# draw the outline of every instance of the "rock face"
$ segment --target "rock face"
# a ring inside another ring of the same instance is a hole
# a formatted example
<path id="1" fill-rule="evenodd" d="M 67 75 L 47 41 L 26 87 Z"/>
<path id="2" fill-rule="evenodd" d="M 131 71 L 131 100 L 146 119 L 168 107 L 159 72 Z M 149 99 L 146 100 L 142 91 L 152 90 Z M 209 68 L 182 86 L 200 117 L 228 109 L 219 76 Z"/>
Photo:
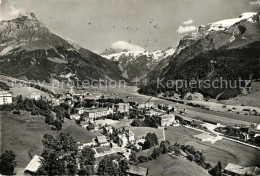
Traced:
<path id="1" fill-rule="evenodd" d="M 175 53 L 175 49 L 171 48 L 169 48 L 165 50 L 158 50 L 153 52 L 145 51 L 125 51 L 117 52 L 113 49 L 105 50 L 106 51 L 101 55 L 111 61 L 117 62 L 121 68 L 124 73 L 124 76 L 131 81 L 132 80 L 136 80 L 136 78 L 139 79 L 143 77 L 157 66 L 159 62 L 166 59 Z M 108 54 L 105 53 L 110 53 Z"/>
<path id="2" fill-rule="evenodd" d="M 156 82 L 157 78 L 164 78 L 165 82 L 170 79 L 170 80 L 183 79 L 181 80 L 201 79 L 205 80 L 208 79 L 211 81 L 215 79 L 219 79 L 221 77 L 232 80 L 236 80 L 240 78 L 247 79 L 251 78 L 255 79 L 259 79 L 259 72 L 257 72 L 259 66 L 260 48 L 259 50 L 260 32 L 259 13 L 244 13 L 238 18 L 224 20 L 198 27 L 197 31 L 187 35 L 181 39 L 177 48 L 173 56 L 170 57 L 157 65 L 152 71 L 148 73 L 148 78 L 151 84 L 152 83 Z M 198 90 L 207 96 L 215 97 L 226 90 L 222 89 L 216 90 L 210 89 L 212 90 Z M 240 93 L 238 89 L 233 93 L 227 93 L 234 96 Z M 168 91 L 159 89 L 157 92 Z M 226 96 L 224 92 L 222 96 Z"/>
<path id="3" fill-rule="evenodd" d="M 179 67 L 184 64 L 188 61 L 205 52 L 213 50 L 223 49 L 234 48 L 234 44 L 240 42 L 245 35 L 247 35 L 247 29 L 256 28 L 256 30 L 250 32 L 250 38 L 246 38 L 247 42 L 244 42 L 243 46 L 244 45 L 251 43 L 260 39 L 259 34 L 259 14 L 255 13 L 248 12 L 243 14 L 238 18 L 231 19 L 219 21 L 220 22 L 211 23 L 205 26 L 203 25 L 197 28 L 197 31 L 193 33 L 187 35 L 181 39 L 177 48 L 173 56 L 171 56 L 167 62 L 161 64 L 161 66 L 156 68 L 148 74 L 148 78 L 152 81 L 157 77 L 166 77 L 169 75 L 174 76 Z"/>
<path id="4" fill-rule="evenodd" d="M 119 73 L 121 73 L 118 67 L 115 63 L 108 60 L 84 48 L 74 46 L 62 38 L 54 34 L 48 29 L 37 19 L 33 13 L 21 16 L 15 19 L 0 22 L 0 37 L 1 41 L 0 46 L 0 72 L 3 74 L 19 78 L 49 81 L 51 77 L 57 79 L 94 80 L 101 78 L 104 79 L 112 79 L 116 80 L 123 79 Z"/>

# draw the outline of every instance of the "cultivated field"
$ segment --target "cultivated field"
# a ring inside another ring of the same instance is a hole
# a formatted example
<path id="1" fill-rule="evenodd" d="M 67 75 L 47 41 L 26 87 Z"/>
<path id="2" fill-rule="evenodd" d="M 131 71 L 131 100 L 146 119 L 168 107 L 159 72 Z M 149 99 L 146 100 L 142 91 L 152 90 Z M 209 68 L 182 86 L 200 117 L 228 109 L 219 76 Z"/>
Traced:
<path id="1" fill-rule="evenodd" d="M 207 176 L 209 175 L 207 171 L 195 163 L 193 163 L 183 158 L 179 157 L 172 157 L 168 155 L 162 155 L 155 160 L 154 160 L 144 163 L 139 164 L 138 166 L 144 167 L 149 169 L 148 171 L 148 175 L 151 176 L 159 176 L 157 175 L 164 176 L 170 176 L 174 175 L 179 176 L 188 176 L 192 175 L 197 176 Z"/>
<path id="2" fill-rule="evenodd" d="M 233 163 L 238 164 L 244 166 L 253 166 L 255 165 L 259 167 L 260 165 L 260 150 L 255 149 L 233 142 L 224 139 L 216 142 L 217 143 L 212 144 L 209 142 L 203 142 L 199 140 L 192 137 L 193 135 L 197 134 L 201 133 L 200 132 L 180 126 L 178 127 L 167 127 L 167 130 L 165 131 L 166 135 L 166 139 L 170 141 L 171 143 L 180 142 L 178 143 L 189 145 L 193 145 L 197 150 L 201 150 L 204 154 L 206 158 L 206 160 L 210 162 L 214 166 L 218 161 L 222 161 L 221 162 L 224 167 L 229 163 Z"/>
<path id="3" fill-rule="evenodd" d="M 143 138 L 145 138 L 146 134 L 149 133 L 155 133 L 157 136 L 159 141 L 163 140 L 163 131 L 164 130 L 155 128 L 147 127 L 130 127 L 129 129 L 133 132 L 138 139 Z"/>
<path id="4" fill-rule="evenodd" d="M 41 116 L 30 116 L 29 112 L 24 112 L 20 115 L 14 115 L 9 112 L 0 112 L 1 126 L 1 141 L 0 139 L 1 145 L 1 152 L 4 150 L 13 150 L 16 155 L 17 167 L 24 167 L 28 164 L 31 159 L 29 155 L 29 150 L 32 155 L 36 154 L 40 155 L 42 151 L 43 147 L 41 141 L 44 134 L 50 134 L 56 136 L 60 132 L 52 131 L 51 128 L 44 122 L 44 118 Z M 82 128 L 75 124 L 75 122 L 65 119 L 66 123 L 63 124 L 62 132 L 70 132 L 75 140 L 75 141 L 79 141 L 82 143 L 90 142 L 94 136 L 86 130 Z"/>
<path id="5" fill-rule="evenodd" d="M 259 107 L 260 109 L 260 82 L 252 82 L 252 85 L 250 94 L 245 96 L 239 96 L 235 98 L 230 99 L 228 100 L 220 101 L 221 103 L 233 105 L 242 104 L 249 106 Z"/>
<path id="6" fill-rule="evenodd" d="M 40 94 L 43 97 L 49 98 L 49 95 L 46 93 L 37 89 L 30 87 L 14 87 L 9 89 L 12 91 L 14 97 L 19 96 L 17 95 L 22 95 L 24 97 L 31 98 L 31 94 L 34 93 Z"/>
<path id="7" fill-rule="evenodd" d="M 103 120 L 95 120 L 96 125 L 97 124 L 101 124 L 103 126 L 107 125 L 105 124 L 110 125 L 118 129 L 119 128 L 123 128 L 123 127 L 127 128 L 131 126 L 132 119 L 123 119 L 119 121 L 120 120 L 105 119 Z"/>
<path id="8" fill-rule="evenodd" d="M 105 94 L 105 93 L 110 92 L 110 96 L 120 98 L 126 101 L 134 101 L 139 103 L 143 103 L 149 100 L 155 103 L 156 104 L 169 104 L 179 108 L 184 108 L 189 111 L 189 114 L 200 117 L 201 119 L 210 120 L 215 120 L 218 122 L 225 124 L 240 124 L 249 125 L 252 123 L 260 123 L 260 119 L 259 116 L 245 115 L 241 114 L 237 114 L 229 112 L 219 112 L 215 111 L 192 107 L 187 105 L 175 103 L 170 101 L 165 100 L 154 97 L 151 99 L 151 96 L 142 95 L 137 93 L 137 87 L 135 86 L 127 86 L 126 88 L 122 88 L 108 89 L 97 90 L 98 89 L 92 90 L 95 92 L 101 91 L 101 92 Z M 207 104 L 207 101 L 203 103 Z M 245 106 L 244 108 L 249 108 Z M 227 111 L 227 108 L 225 108 L 226 110 Z M 240 105 L 239 108 L 241 108 Z"/>

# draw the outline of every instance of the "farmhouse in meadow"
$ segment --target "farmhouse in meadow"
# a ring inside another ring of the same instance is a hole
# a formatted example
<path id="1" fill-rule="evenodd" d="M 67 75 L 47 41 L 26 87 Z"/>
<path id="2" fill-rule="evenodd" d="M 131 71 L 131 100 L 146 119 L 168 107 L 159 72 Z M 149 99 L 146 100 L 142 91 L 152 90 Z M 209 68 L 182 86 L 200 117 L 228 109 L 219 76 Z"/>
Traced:
<path id="1" fill-rule="evenodd" d="M 146 176 L 148 173 L 148 169 L 146 168 L 136 166 L 132 165 L 128 165 L 128 169 L 126 171 L 127 175 L 132 176 Z"/>
<path id="2" fill-rule="evenodd" d="M 160 116 L 161 118 L 161 126 L 168 126 L 172 124 L 175 120 L 175 115 L 173 114 L 164 114 Z"/>
<path id="3" fill-rule="evenodd" d="M 246 175 L 255 176 L 260 175 L 260 169 L 257 167 L 256 166 L 252 167 L 245 167 L 231 163 L 229 163 L 225 168 L 223 174 L 225 176 L 234 176 L 232 175 L 238 176 L 242 176 Z"/>
<path id="4" fill-rule="evenodd" d="M 145 116 L 150 116 L 148 117 L 155 116 L 160 116 L 167 113 L 166 111 L 158 109 L 150 109 L 150 110 L 146 112 Z"/>
<path id="5" fill-rule="evenodd" d="M 42 165 L 41 161 L 43 158 L 37 155 L 34 155 L 34 157 L 32 159 L 26 167 L 24 171 L 24 173 L 26 173 L 34 175 Z"/>
<path id="6" fill-rule="evenodd" d="M 215 137 L 206 133 L 200 133 L 202 134 L 194 135 L 193 137 L 202 141 L 209 141 L 214 139 Z"/>
<path id="7" fill-rule="evenodd" d="M 100 135 L 96 137 L 97 141 L 100 146 L 109 145 L 109 143 L 107 141 L 106 136 L 102 135 Z"/>

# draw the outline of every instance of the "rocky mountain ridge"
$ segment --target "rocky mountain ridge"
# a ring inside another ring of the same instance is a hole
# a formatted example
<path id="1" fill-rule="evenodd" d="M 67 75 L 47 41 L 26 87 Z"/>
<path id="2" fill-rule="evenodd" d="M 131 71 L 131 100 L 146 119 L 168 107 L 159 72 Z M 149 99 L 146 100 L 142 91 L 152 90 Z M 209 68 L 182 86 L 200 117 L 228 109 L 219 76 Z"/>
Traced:
<path id="1" fill-rule="evenodd" d="M 160 63 L 150 72 L 146 75 L 150 84 L 141 88 L 141 93 L 156 94 L 162 92 L 171 91 L 170 89 L 151 86 L 156 83 L 157 78 L 164 79 L 163 84 L 166 85 L 167 80 L 175 80 L 179 79 L 184 80 L 190 80 L 195 79 L 212 81 L 221 78 L 230 80 L 247 79 L 259 79 L 259 63 L 260 51 L 259 47 L 260 35 L 260 30 L 259 13 L 251 12 L 241 14 L 238 18 L 223 20 L 198 27 L 197 31 L 189 34 L 182 38 L 174 54 L 166 61 Z M 185 94 L 188 91 L 199 91 L 205 95 L 214 98 L 222 92 L 223 97 L 228 98 L 237 96 L 242 91 L 238 88 L 234 89 L 229 88 L 209 89 L 186 89 L 182 88 L 179 93 Z M 155 90 L 147 91 L 151 87 Z"/>
<path id="2" fill-rule="evenodd" d="M 35 14 L 31 13 L 28 15 L 23 15 L 11 20 L 5 20 L 0 22 L 0 36 L 1 40 L 0 49 L 0 67 L 1 73 L 6 75 L 25 79 L 44 80 L 48 81 L 52 78 L 60 80 L 66 79 L 75 80 L 96 80 L 100 78 L 105 79 L 111 79 L 115 80 L 124 79 L 120 74 L 120 71 L 117 64 L 102 57 L 88 50 L 81 47 L 76 47 L 62 38 L 54 34 L 48 29 L 36 18 Z"/>

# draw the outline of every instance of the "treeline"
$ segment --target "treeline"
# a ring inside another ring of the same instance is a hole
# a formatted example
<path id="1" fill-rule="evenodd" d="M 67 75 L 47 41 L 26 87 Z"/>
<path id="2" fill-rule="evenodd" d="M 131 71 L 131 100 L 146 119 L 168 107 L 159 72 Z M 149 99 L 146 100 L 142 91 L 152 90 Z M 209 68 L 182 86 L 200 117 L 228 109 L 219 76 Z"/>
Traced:
<path id="1" fill-rule="evenodd" d="M 206 161 L 205 157 L 201 151 L 195 150 L 194 146 L 188 145 L 182 145 L 178 143 L 173 144 L 173 145 L 168 141 L 162 141 L 158 147 L 154 147 L 153 150 L 152 154 L 148 156 L 142 155 L 141 155 L 138 157 L 133 157 L 137 155 L 135 154 L 131 154 L 133 155 L 129 158 L 131 159 L 130 161 L 134 164 L 142 163 L 156 159 L 161 155 L 164 154 L 171 153 L 177 156 L 179 156 L 181 155 L 186 157 L 189 161 L 197 163 L 199 165 L 205 169 L 207 169 L 207 170 L 212 168 L 210 163 Z"/>
<path id="2" fill-rule="evenodd" d="M 197 92 L 201 93 L 206 97 L 215 98 L 220 95 L 219 99 L 224 100 L 238 96 L 241 92 L 240 88 L 245 87 L 245 83 L 243 81 L 239 86 L 239 79 L 244 80 L 249 80 L 252 75 L 252 80 L 260 80 L 260 74 L 259 70 L 260 66 L 259 62 L 260 52 L 259 53 L 260 46 L 260 42 L 255 42 L 243 48 L 224 50 L 226 49 L 215 50 L 203 53 L 188 61 L 175 68 L 173 73 L 166 73 L 164 81 L 161 82 L 163 86 L 159 86 L 154 81 L 147 85 L 141 86 L 139 88 L 139 93 L 148 95 L 157 96 L 160 94 L 167 92 L 172 92 L 177 93 L 183 97 L 188 92 Z M 202 84 L 199 86 L 192 87 L 188 84 L 180 88 L 176 88 L 176 85 L 170 88 L 166 86 L 168 79 L 173 80 L 180 80 L 185 81 L 189 83 L 190 80 L 194 80 L 209 81 L 210 86 L 209 88 L 206 84 Z M 227 82 L 223 81 L 221 80 L 226 80 Z"/>
<path id="3" fill-rule="evenodd" d="M 131 126 L 142 127 L 152 127 L 156 128 L 161 126 L 161 117 L 154 115 L 148 118 L 143 119 L 145 120 L 139 119 L 134 119 L 134 120 L 131 124 Z"/>
<path id="4" fill-rule="evenodd" d="M 257 136 L 255 131 L 249 131 L 249 128 L 245 128 L 241 127 L 240 128 L 236 128 L 232 126 L 228 126 L 224 127 L 217 127 L 215 130 L 215 131 L 223 134 L 232 138 L 238 139 L 251 144 L 253 145 L 260 146 L 260 136 Z M 248 135 L 248 139 L 245 138 L 247 138 L 246 135 Z"/>
<path id="5" fill-rule="evenodd" d="M 10 87 L 4 82 L 0 81 L 0 91 L 1 89 L 4 90 L 10 90 Z"/>
<path id="6" fill-rule="evenodd" d="M 82 102 L 79 105 L 78 103 L 78 107 L 84 106 L 82 107 L 90 108 L 94 106 L 95 107 L 112 107 L 114 104 L 123 103 L 125 102 L 121 99 L 117 98 L 112 98 L 104 99 L 106 98 L 103 98 L 95 100 L 93 99 L 86 99 Z"/>

